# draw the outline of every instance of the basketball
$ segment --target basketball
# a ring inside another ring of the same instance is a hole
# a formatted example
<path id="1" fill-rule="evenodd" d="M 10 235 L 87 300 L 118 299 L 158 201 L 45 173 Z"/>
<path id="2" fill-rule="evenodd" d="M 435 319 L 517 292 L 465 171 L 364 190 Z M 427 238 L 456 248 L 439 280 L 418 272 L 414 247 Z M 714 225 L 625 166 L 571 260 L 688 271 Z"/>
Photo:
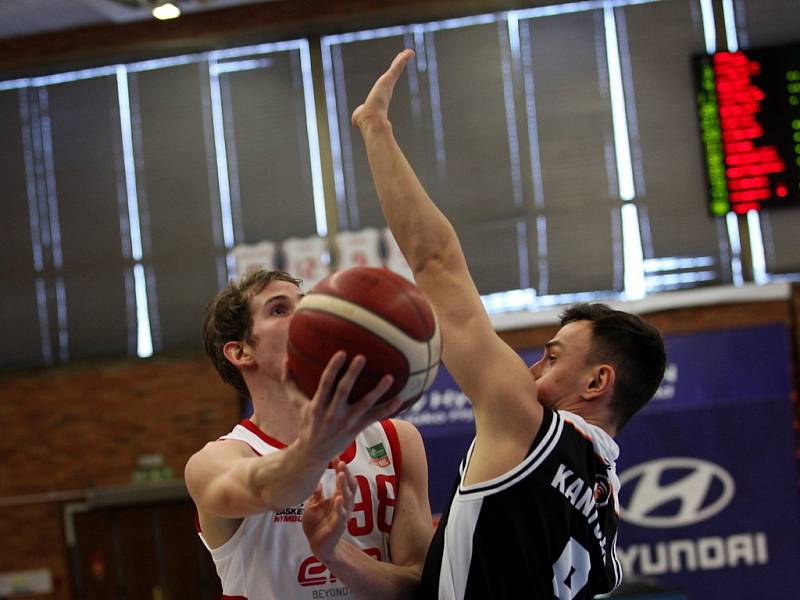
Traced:
<path id="1" fill-rule="evenodd" d="M 364 367 L 355 383 L 349 399 L 351 403 L 362 397 L 377 385 L 383 375 L 390 374 L 394 377 L 393 385 L 377 402 L 384 402 L 399 395 L 404 400 L 399 412 L 411 406 L 431 384 L 437 372 L 440 360 L 441 338 L 437 320 L 430 304 L 416 285 L 388 269 L 369 267 L 353 267 L 333 274 L 319 282 L 297 305 L 289 327 L 287 351 L 289 371 L 300 389 L 310 398 L 315 393 L 321 373 L 334 353 L 340 350 L 347 352 L 348 361 L 360 353 L 366 360 Z"/>

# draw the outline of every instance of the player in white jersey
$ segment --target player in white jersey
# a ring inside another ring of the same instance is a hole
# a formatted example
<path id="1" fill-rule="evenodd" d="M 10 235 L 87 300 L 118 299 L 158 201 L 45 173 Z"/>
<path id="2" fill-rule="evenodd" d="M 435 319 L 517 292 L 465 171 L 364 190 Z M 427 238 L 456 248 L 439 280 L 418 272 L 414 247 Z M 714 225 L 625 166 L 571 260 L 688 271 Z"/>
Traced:
<path id="1" fill-rule="evenodd" d="M 420 287 L 434 307 L 442 330 L 444 364 L 473 405 L 477 435 L 463 468 L 453 500 L 437 532 L 425 566 L 419 597 L 443 600 L 507 598 L 580 599 L 608 591 L 620 581 L 613 551 L 616 528 L 615 475 L 616 444 L 611 439 L 635 412 L 651 398 L 662 379 L 665 363 L 664 345 L 658 330 L 635 316 L 599 304 L 572 306 L 562 317 L 562 327 L 547 344 L 543 358 L 530 367 L 495 333 L 471 276 L 455 229 L 427 195 L 395 140 L 388 112 L 395 85 L 414 54 L 411 50 L 402 51 L 375 84 L 364 103 L 354 111 L 352 120 L 363 136 L 372 175 L 386 220 Z"/>
<path id="2" fill-rule="evenodd" d="M 225 594 L 230 596 L 280 598 L 311 598 L 344 596 L 346 587 L 310 550 L 309 543 L 302 529 L 303 504 L 279 510 L 260 513 L 246 517 L 231 538 L 220 547 L 209 549 L 218 571 Z M 395 426 L 391 419 L 367 426 L 340 458 L 354 475 L 358 488 L 356 507 L 343 537 L 369 555 L 379 560 L 388 560 L 390 556 L 389 542 L 398 488 L 402 471 L 402 456 Z M 264 456 L 281 451 L 286 445 L 269 437 L 247 420 L 236 426 L 232 432 L 219 439 L 244 441 L 258 455 Z M 336 470 L 328 467 L 322 476 L 321 483 L 326 496 L 330 496 L 335 486 Z M 251 594 L 248 590 L 257 590 L 257 595 Z M 257 569 L 248 565 L 260 565 Z"/>
<path id="3" fill-rule="evenodd" d="M 365 359 L 337 353 L 326 366 L 313 399 L 304 396 L 285 371 L 285 350 L 289 323 L 302 294 L 297 280 L 282 272 L 257 270 L 230 284 L 209 304 L 203 336 L 207 352 L 223 379 L 252 401 L 254 414 L 218 440 L 209 443 L 191 457 L 186 466 L 185 481 L 197 508 L 200 533 L 214 560 L 223 586 L 223 597 L 252 600 L 283 600 L 348 596 L 361 599 L 408 598 L 417 586 L 433 527 L 427 493 L 427 466 L 420 434 L 407 421 L 381 420 L 399 409 L 398 400 L 374 407 L 374 402 L 391 386 L 391 376 L 384 377 L 373 390 L 351 405 L 347 401 Z"/>

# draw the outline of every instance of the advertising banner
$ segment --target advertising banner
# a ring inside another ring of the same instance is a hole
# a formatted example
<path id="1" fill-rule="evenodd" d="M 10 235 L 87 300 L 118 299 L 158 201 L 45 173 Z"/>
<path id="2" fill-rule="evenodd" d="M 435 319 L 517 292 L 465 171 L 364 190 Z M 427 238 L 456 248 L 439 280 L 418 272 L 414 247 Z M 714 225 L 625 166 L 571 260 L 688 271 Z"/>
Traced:
<path id="1" fill-rule="evenodd" d="M 647 443 L 621 441 L 623 459 L 619 462 L 621 519 L 617 552 L 626 574 L 657 579 L 671 587 L 685 590 L 690 599 L 785 598 L 800 590 L 797 568 L 800 557 L 796 468 L 792 458 L 791 413 L 786 399 L 733 406 L 675 411 L 659 415 L 641 415 L 626 438 L 641 436 Z"/>
<path id="2" fill-rule="evenodd" d="M 684 590 L 690 600 L 768 599 L 794 597 L 800 589 L 800 534 L 796 468 L 792 427 L 790 334 L 786 326 L 774 325 L 667 337 L 669 373 L 657 396 L 617 437 L 622 454 L 619 462 L 621 519 L 617 551 L 626 574 L 654 579 L 671 587 Z"/>

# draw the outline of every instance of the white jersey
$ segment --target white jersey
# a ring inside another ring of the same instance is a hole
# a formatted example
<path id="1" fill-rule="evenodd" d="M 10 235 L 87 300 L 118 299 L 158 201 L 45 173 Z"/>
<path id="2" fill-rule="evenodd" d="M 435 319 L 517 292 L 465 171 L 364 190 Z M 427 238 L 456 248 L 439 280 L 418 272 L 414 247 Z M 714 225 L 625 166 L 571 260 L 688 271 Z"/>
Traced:
<path id="1" fill-rule="evenodd" d="M 220 547 L 211 549 L 203 539 L 212 557 L 222 584 L 223 599 L 252 600 L 281 600 L 353 597 L 347 587 L 314 556 L 302 529 L 303 503 L 280 510 L 261 513 L 244 518 L 234 535 Z M 340 456 L 358 482 L 353 511 L 343 538 L 378 560 L 390 560 L 388 543 L 400 481 L 402 460 L 399 442 L 394 424 L 388 420 L 368 426 Z M 269 437 L 248 420 L 244 420 L 220 440 L 244 440 L 259 456 L 280 451 L 286 445 Z M 325 494 L 330 496 L 335 484 L 335 470 L 327 468 L 321 479 Z"/>

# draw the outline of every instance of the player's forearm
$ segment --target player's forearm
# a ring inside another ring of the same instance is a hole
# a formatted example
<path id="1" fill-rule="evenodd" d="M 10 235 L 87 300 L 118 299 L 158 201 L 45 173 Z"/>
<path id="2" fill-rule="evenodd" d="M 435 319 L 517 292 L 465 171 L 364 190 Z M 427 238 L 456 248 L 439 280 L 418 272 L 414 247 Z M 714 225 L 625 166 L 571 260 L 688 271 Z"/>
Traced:
<path id="1" fill-rule="evenodd" d="M 319 557 L 336 577 L 348 586 L 353 596 L 360 599 L 401 600 L 412 598 L 420 579 L 422 565 L 410 566 L 402 566 L 377 560 L 366 554 L 360 549 L 344 540 L 340 540 L 331 556 Z"/>
<path id="2" fill-rule="evenodd" d="M 301 504 L 313 492 L 327 466 L 327 461 L 310 455 L 299 442 L 295 442 L 284 450 L 255 461 L 249 461 L 252 465 L 246 475 L 248 488 L 262 500 L 266 509 L 276 510 Z"/>
<path id="3" fill-rule="evenodd" d="M 371 172 L 384 215 L 400 248 L 413 271 L 417 273 L 434 261 L 445 262 L 449 252 L 460 252 L 458 241 L 451 224 L 427 194 L 394 138 L 391 125 L 387 120 L 364 122 L 360 127 L 364 140 Z"/>

